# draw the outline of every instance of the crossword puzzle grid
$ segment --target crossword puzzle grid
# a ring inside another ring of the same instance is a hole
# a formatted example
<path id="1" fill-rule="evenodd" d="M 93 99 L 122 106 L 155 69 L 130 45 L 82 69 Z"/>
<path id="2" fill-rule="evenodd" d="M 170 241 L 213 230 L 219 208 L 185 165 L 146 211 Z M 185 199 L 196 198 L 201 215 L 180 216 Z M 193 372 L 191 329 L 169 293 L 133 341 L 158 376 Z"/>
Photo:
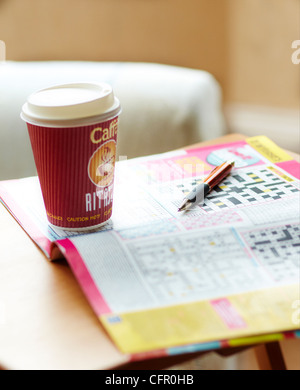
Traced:
<path id="1" fill-rule="evenodd" d="M 250 247 L 252 252 L 262 265 L 266 267 L 276 281 L 293 278 L 299 278 L 300 242 L 300 224 L 291 224 L 282 226 L 255 230 L 241 234 Z"/>
<path id="2" fill-rule="evenodd" d="M 260 168 L 247 172 L 239 171 L 231 175 L 219 185 L 215 187 L 213 191 L 207 196 L 204 203 L 201 207 L 205 212 L 213 212 L 228 208 L 234 208 L 263 202 L 271 200 L 277 200 L 296 193 L 299 193 L 299 189 L 296 188 L 291 184 L 265 168 L 264 169 Z M 202 180 L 196 179 L 187 185 L 185 184 L 179 184 L 177 187 L 185 194 L 189 193 L 195 185 L 199 184 Z"/>
<path id="3" fill-rule="evenodd" d="M 223 229 L 222 231 L 198 232 L 191 232 L 187 237 L 171 236 L 155 240 L 132 242 L 127 247 L 131 254 L 136 260 L 136 264 L 147 283 L 160 302 L 170 302 L 176 297 L 184 300 L 189 297 L 199 299 L 201 294 L 221 292 L 225 289 L 233 289 L 238 285 L 249 286 L 260 285 L 261 281 L 260 276 L 257 272 L 257 267 L 253 267 L 253 263 L 234 233 L 231 229 Z"/>

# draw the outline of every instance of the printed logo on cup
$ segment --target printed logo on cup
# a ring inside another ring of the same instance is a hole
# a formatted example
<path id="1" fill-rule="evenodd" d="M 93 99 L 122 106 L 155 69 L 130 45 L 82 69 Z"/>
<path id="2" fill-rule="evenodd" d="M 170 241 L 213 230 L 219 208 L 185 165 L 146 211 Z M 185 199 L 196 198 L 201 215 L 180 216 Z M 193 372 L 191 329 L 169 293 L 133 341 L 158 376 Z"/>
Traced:
<path id="1" fill-rule="evenodd" d="M 109 185 L 113 180 L 114 174 L 114 170 L 116 154 L 116 143 L 114 140 L 110 140 L 99 147 L 93 154 L 89 161 L 88 168 L 88 172 L 90 180 L 98 187 L 105 187 Z"/>

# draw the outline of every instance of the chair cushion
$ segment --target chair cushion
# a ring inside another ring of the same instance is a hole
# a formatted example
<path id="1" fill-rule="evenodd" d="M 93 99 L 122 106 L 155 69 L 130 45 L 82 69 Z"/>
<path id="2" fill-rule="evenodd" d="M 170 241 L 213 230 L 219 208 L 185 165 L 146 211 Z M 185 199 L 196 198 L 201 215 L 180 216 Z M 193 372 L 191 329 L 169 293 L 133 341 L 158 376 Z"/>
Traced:
<path id="1" fill-rule="evenodd" d="M 25 122 L 20 119 L 20 111 L 28 95 L 37 90 L 56 84 L 74 82 L 96 82 L 105 81 L 112 85 L 116 96 L 120 99 L 122 107 L 118 137 L 118 154 L 129 158 L 162 152 L 182 147 L 188 144 L 214 138 L 223 134 L 225 128 L 221 105 L 221 92 L 218 84 L 212 75 L 204 71 L 173 66 L 147 63 L 69 61 L 45 61 L 27 62 L 7 61 L 0 64 L 0 179 L 25 177 L 36 173 Z"/>

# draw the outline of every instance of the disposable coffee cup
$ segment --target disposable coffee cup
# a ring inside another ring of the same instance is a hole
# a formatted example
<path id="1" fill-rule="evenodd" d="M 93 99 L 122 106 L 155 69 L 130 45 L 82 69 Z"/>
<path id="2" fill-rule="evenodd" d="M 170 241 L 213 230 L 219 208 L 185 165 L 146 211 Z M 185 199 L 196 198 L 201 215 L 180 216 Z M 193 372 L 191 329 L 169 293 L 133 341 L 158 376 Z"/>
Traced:
<path id="1" fill-rule="evenodd" d="M 114 170 L 115 166 L 118 124 L 118 119 L 121 109 L 119 100 L 115 96 L 111 86 L 105 83 L 78 83 L 53 86 L 36 92 L 30 95 L 22 108 L 21 118 L 26 122 L 43 197 L 48 220 L 51 225 L 66 230 L 82 231 L 93 229 L 106 223 L 111 218 L 113 202 Z"/>

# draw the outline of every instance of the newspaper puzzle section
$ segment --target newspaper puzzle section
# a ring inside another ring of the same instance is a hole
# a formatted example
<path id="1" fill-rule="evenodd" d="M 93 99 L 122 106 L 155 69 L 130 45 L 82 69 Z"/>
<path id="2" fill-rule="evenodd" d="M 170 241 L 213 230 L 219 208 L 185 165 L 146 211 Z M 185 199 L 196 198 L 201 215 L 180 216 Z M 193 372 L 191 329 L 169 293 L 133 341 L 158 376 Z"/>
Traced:
<path id="1" fill-rule="evenodd" d="M 138 356 L 139 353 L 155 353 L 159 355 L 176 351 L 216 348 L 232 343 L 239 344 L 233 339 L 275 333 L 297 329 L 293 316 L 292 303 L 300 299 L 300 283 L 299 164 L 265 137 L 254 137 L 247 140 L 224 145 L 179 151 L 120 162 L 117 166 L 112 220 L 101 231 L 80 235 L 53 229 L 48 226 L 37 178 L 32 178 L 0 183 L 2 201 L 28 233 L 49 257 L 53 256 L 57 245 L 68 261 L 94 311 L 121 351 Z M 215 166 L 228 159 L 234 159 L 236 163 L 234 171 L 208 195 L 203 204 L 183 213 L 177 211 L 185 193 L 194 187 Z"/>
<path id="2" fill-rule="evenodd" d="M 103 324 L 121 350 L 125 352 L 136 353 L 180 345 L 193 344 L 293 329 L 291 302 L 300 298 L 299 289 L 300 230 L 299 226 L 299 180 L 251 149 L 251 167 L 242 161 L 243 145 L 231 146 L 230 150 L 239 152 L 239 167 L 208 195 L 204 203 L 185 213 L 178 213 L 177 208 L 185 193 L 193 188 L 202 178 L 186 175 L 162 173 L 163 168 L 174 168 L 174 160 L 188 161 L 188 155 L 183 159 L 178 156 L 165 157 L 164 161 L 149 161 L 140 159 L 140 164 L 125 163 L 120 173 L 125 177 L 133 197 L 131 205 L 124 203 L 124 198 L 116 196 L 118 219 L 114 219 L 114 229 L 98 235 L 97 242 L 91 237 L 78 237 L 70 238 L 84 262 L 105 302 L 96 309 Z M 131 211 L 141 216 L 134 221 L 130 216 Z M 125 208 L 127 217 L 124 225 L 121 217 Z M 137 183 L 129 177 L 135 178 L 137 174 L 142 179 Z M 244 148 L 249 156 L 250 146 L 245 143 Z M 200 162 L 204 157 L 199 149 Z M 145 215 L 138 210 L 149 211 Z"/>

